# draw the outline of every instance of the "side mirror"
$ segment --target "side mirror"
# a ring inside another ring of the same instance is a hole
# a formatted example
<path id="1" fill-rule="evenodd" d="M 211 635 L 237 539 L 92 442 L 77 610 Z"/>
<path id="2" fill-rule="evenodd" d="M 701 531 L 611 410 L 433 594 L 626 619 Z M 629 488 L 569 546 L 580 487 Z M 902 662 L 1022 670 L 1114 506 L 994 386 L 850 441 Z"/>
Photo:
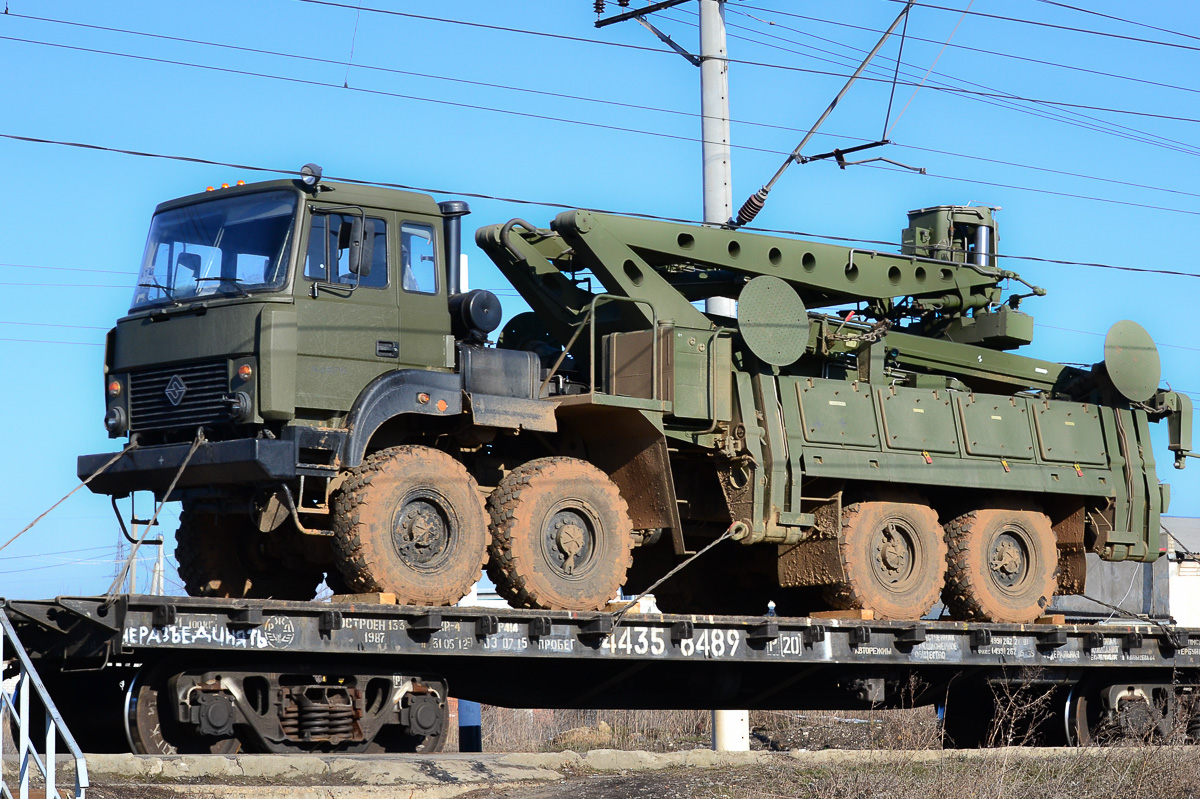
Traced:
<path id="1" fill-rule="evenodd" d="M 361 217 L 355 216 L 351 222 L 348 267 L 351 273 L 356 274 L 361 278 L 369 277 L 372 265 L 375 235 L 375 225 L 373 220 L 365 220 Z"/>

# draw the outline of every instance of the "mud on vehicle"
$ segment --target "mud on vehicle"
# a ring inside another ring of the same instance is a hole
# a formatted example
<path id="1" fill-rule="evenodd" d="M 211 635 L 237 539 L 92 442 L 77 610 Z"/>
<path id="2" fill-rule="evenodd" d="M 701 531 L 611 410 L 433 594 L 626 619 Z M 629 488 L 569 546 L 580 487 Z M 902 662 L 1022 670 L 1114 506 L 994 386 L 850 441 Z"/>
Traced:
<path id="1" fill-rule="evenodd" d="M 759 614 L 771 601 L 788 616 L 828 607 L 871 610 L 878 619 L 919 619 L 941 598 L 953 619 L 1023 623 L 1039 616 L 1053 594 L 1082 592 L 1087 552 L 1109 560 L 1151 561 L 1159 556 L 1159 517 L 1170 501 L 1152 455 L 1148 423 L 1166 419 L 1177 468 L 1192 447 L 1189 398 L 1161 387 L 1156 346 L 1140 325 L 1117 321 L 1105 339 L 1103 359 L 1088 369 L 1019 355 L 1034 329 L 1021 301 L 1046 293 L 997 266 L 998 227 L 988 208 L 943 206 L 912 211 L 899 254 L 716 228 L 566 210 L 546 230 L 519 219 L 479 229 L 475 239 L 531 309 L 502 323 L 496 295 L 460 286 L 460 226 L 467 204 L 399 191 L 323 182 L 312 167 L 303 178 L 232 187 L 163 203 L 154 216 L 132 306 L 108 336 L 105 363 L 106 425 L 113 438 L 129 437 L 129 450 L 89 486 L 116 499 L 139 490 L 184 503 L 176 557 L 189 594 L 216 597 L 310 599 L 323 579 L 337 593 L 388 592 L 409 605 L 457 603 L 486 569 L 501 595 L 518 607 L 594 611 L 624 591 L 641 592 L 717 538 L 728 537 L 654 590 L 664 611 Z M 736 319 L 701 313 L 695 302 L 717 296 L 737 299 Z M 79 475 L 92 476 L 112 455 L 80 457 Z"/>

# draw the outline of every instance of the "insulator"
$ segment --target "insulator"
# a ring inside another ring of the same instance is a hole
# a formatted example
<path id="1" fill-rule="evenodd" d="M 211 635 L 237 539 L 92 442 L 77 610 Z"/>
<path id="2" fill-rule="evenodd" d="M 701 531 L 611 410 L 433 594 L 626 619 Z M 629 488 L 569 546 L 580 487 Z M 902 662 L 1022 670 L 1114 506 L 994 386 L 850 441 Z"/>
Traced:
<path id="1" fill-rule="evenodd" d="M 618 0 L 618 5 L 622 8 L 628 8 L 630 4 L 630 0 Z"/>
<path id="2" fill-rule="evenodd" d="M 743 226 L 748 224 L 754 220 L 754 219 L 763 208 L 769 191 L 765 187 L 749 197 L 738 212 L 736 222 L 737 226 Z"/>
<path id="3" fill-rule="evenodd" d="M 605 10 L 606 4 L 605 0 L 594 0 L 594 10 L 597 15 L 603 14 Z"/>

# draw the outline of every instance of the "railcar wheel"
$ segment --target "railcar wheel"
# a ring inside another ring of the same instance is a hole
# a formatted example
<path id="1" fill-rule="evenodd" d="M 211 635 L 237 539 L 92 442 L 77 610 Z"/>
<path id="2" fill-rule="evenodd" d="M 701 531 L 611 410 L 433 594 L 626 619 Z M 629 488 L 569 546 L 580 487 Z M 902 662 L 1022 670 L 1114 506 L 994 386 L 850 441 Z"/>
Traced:
<path id="1" fill-rule="evenodd" d="M 557 457 L 534 460 L 507 474 L 488 499 L 492 535 L 488 571 L 499 592 L 513 607 L 576 610 L 598 610 L 617 595 L 631 564 L 634 538 L 626 504 L 614 483 L 598 468 L 578 459 Z"/>
<path id="2" fill-rule="evenodd" d="M 394 592 L 399 603 L 440 606 L 452 605 L 468 593 L 481 575 L 487 544 L 486 512 L 477 483 L 460 463 L 444 452 L 421 446 L 400 446 L 372 454 L 352 472 L 334 502 L 335 553 L 337 566 L 351 592 Z"/>
<path id="3" fill-rule="evenodd" d="M 169 675 L 166 671 L 143 666 L 130 681 L 126 690 L 124 715 L 126 740 L 134 754 L 170 755 L 175 754 L 233 754 L 240 751 L 242 745 L 236 736 L 204 736 L 178 722 L 171 706 L 168 685 Z"/>
<path id="4" fill-rule="evenodd" d="M 1043 613 L 1056 589 L 1057 543 L 1049 518 L 1039 511 L 996 508 L 973 511 L 959 516 L 945 525 L 946 540 L 949 547 L 947 580 L 943 598 L 953 619 L 966 621 L 1024 623 L 1031 622 Z"/>
<path id="5" fill-rule="evenodd" d="M 851 504 L 843 510 L 840 554 L 846 581 L 827 587 L 826 598 L 835 608 L 873 610 L 876 619 L 918 619 L 933 607 L 943 586 L 946 550 L 936 512 L 927 505 L 910 502 L 869 501 Z"/>
<path id="6" fill-rule="evenodd" d="M 1145 743 L 1166 738 L 1171 734 L 1174 724 L 1178 721 L 1184 729 L 1188 729 L 1188 720 L 1180 716 L 1180 709 L 1176 701 L 1173 687 L 1169 685 L 1127 685 L 1105 686 L 1092 680 L 1072 685 L 1066 697 L 1065 710 L 1065 733 L 1070 744 L 1080 746 L 1113 744 L 1125 742 Z"/>
<path id="7" fill-rule="evenodd" d="M 320 567 L 306 564 L 297 569 L 288 569 L 262 549 L 267 543 L 267 537 L 259 532 L 248 517 L 202 513 L 185 507 L 180 517 L 180 526 L 176 534 L 176 558 L 179 564 L 179 572 L 189 595 L 203 597 L 309 600 L 314 597 L 322 578 Z"/>

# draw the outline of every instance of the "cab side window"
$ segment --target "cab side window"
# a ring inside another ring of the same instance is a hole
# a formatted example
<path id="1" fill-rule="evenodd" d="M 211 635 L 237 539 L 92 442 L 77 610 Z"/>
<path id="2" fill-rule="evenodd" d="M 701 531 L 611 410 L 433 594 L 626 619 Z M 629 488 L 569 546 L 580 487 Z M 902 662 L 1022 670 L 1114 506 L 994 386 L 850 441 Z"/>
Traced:
<path id="1" fill-rule="evenodd" d="M 370 274 L 361 277 L 349 271 L 349 232 L 353 223 L 354 214 L 327 214 L 313 213 L 311 221 L 309 243 L 305 263 L 304 274 L 307 279 L 324 282 L 375 288 L 382 288 L 388 285 L 387 264 L 387 225 L 384 219 L 367 216 L 366 221 L 367 234 L 375 237 Z"/>
<path id="2" fill-rule="evenodd" d="M 433 294 L 438 292 L 438 286 L 435 232 L 431 226 L 404 221 L 401 226 L 401 275 L 402 287 L 406 292 Z"/>

